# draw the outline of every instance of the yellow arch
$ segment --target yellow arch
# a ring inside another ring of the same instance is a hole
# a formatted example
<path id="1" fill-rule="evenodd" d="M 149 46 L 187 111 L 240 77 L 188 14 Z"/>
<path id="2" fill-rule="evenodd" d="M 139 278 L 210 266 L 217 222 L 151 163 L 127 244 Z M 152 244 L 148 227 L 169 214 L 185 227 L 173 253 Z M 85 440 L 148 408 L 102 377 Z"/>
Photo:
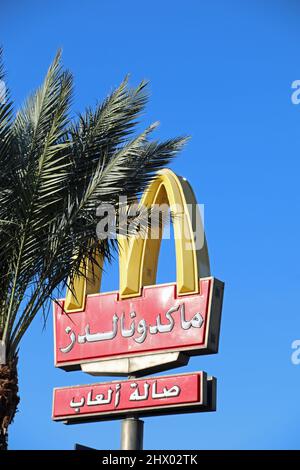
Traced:
<path id="1" fill-rule="evenodd" d="M 97 264 L 91 262 L 91 260 L 87 260 L 81 263 L 81 269 L 82 275 L 75 276 L 72 285 L 72 287 L 67 287 L 65 303 L 64 308 L 67 313 L 83 311 L 85 307 L 86 295 L 93 294 L 99 292 L 101 284 L 102 273 L 103 263 L 103 258 L 100 254 L 96 254 Z M 67 285 L 70 286 L 71 283 L 69 279 Z"/>
<path id="2" fill-rule="evenodd" d="M 195 225 L 196 221 L 191 218 L 188 208 L 188 204 L 196 210 L 198 210 L 195 197 L 191 188 L 187 181 L 179 177 L 169 169 L 159 171 L 157 176 L 144 193 L 140 203 L 144 207 L 149 208 L 154 204 L 167 204 L 172 208 L 176 256 L 177 288 L 177 295 L 199 292 L 199 277 L 205 277 L 210 275 L 209 259 L 206 241 L 203 231 L 203 245 L 201 249 L 196 248 L 194 239 Z M 155 239 L 146 236 L 140 237 L 119 237 L 120 248 L 119 271 L 120 284 L 119 288 L 120 298 L 127 298 L 141 295 L 141 287 L 155 284 L 162 233 L 162 228 L 159 234 L 159 238 Z M 199 214 L 198 221 L 202 220 Z M 203 226 L 199 228 L 203 230 Z"/>
<path id="3" fill-rule="evenodd" d="M 139 203 L 148 209 L 154 204 L 168 204 L 172 209 L 176 256 L 177 288 L 177 295 L 183 295 L 189 293 L 197 293 L 199 289 L 199 277 L 205 277 L 210 275 L 209 259 L 203 226 L 199 227 L 203 231 L 203 244 L 200 250 L 195 245 L 194 234 L 197 228 L 196 222 L 201 220 L 200 213 L 196 219 L 190 216 L 188 205 L 198 211 L 196 200 L 191 187 L 187 181 L 168 169 L 159 171 L 157 176 L 146 190 Z M 120 248 L 119 255 L 119 293 L 121 299 L 139 296 L 143 286 L 156 284 L 156 275 L 163 228 L 160 227 L 157 239 L 150 238 L 148 233 L 142 236 L 132 236 L 128 238 L 120 236 L 118 240 Z M 79 276 L 74 280 L 73 291 L 67 290 L 65 305 L 65 312 L 80 311 L 84 310 L 86 295 L 99 292 L 101 280 L 101 274 L 98 267 L 96 275 L 91 276 L 92 268 L 87 262 L 85 276 Z M 99 264 L 101 267 L 103 261 L 99 256 Z"/>

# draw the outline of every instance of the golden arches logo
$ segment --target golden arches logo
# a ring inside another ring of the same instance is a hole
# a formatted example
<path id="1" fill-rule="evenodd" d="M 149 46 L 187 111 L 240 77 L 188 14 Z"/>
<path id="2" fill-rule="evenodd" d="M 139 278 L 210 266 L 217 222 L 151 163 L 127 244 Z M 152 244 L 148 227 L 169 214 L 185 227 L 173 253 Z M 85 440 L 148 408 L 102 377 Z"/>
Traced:
<path id="1" fill-rule="evenodd" d="M 187 181 L 168 169 L 160 171 L 146 190 L 140 201 L 141 206 L 149 209 L 154 205 L 167 204 L 172 210 L 176 256 L 177 290 L 178 296 L 199 292 L 199 278 L 210 276 L 209 258 L 202 222 L 200 227 L 196 227 L 197 221 L 201 221 L 200 215 L 193 218 L 191 212 L 191 207 L 195 211 L 199 210 L 192 188 Z M 155 285 L 162 234 L 162 227 L 158 237 L 151 238 L 149 230 L 146 236 L 122 236 L 118 238 L 120 248 L 119 255 L 119 298 L 123 299 L 140 296 L 143 286 Z M 66 313 L 84 311 L 86 295 L 98 293 L 100 289 L 102 266 L 102 259 L 98 257 L 98 266 L 93 265 L 89 262 L 85 263 L 85 274 L 74 279 L 72 290 L 67 289 L 65 304 L 64 308 Z M 201 231 L 203 242 L 200 247 L 196 247 L 195 236 L 196 230 Z"/>

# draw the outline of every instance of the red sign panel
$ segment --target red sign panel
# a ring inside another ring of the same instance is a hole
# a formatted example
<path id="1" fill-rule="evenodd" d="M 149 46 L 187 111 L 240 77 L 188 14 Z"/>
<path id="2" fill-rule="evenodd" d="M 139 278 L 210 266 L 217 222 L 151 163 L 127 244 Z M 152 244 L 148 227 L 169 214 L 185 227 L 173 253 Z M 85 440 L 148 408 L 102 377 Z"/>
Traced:
<path id="1" fill-rule="evenodd" d="M 59 305 L 54 304 L 55 354 L 55 365 L 66 369 L 70 368 L 74 369 L 82 363 L 170 351 L 188 351 L 192 353 L 204 354 L 217 352 L 219 333 L 223 286 L 221 282 L 213 278 L 200 279 L 200 293 L 181 296 L 176 296 L 176 283 L 143 287 L 142 296 L 123 300 L 118 300 L 118 292 L 88 295 L 84 312 L 65 313 L 63 309 L 63 299 Z"/>
<path id="2" fill-rule="evenodd" d="M 149 415 L 162 414 L 186 411 L 207 411 L 208 406 L 207 389 L 207 377 L 205 371 L 186 374 L 155 377 L 122 381 L 117 381 L 54 389 L 53 400 L 53 419 L 62 421 L 77 422 L 118 418 L 132 412 L 145 416 Z"/>

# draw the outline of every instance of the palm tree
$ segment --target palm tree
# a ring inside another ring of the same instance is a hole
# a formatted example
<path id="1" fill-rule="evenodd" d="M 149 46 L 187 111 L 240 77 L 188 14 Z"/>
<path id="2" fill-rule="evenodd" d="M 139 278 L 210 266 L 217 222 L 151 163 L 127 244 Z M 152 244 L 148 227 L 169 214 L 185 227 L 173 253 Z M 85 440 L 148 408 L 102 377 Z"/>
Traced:
<path id="1" fill-rule="evenodd" d="M 0 106 L 0 160 L 1 164 L 0 187 L 0 358 L 0 449 L 7 449 L 8 427 L 13 420 L 19 403 L 17 366 L 20 341 L 36 315 L 40 312 L 47 318 L 49 302 L 66 283 L 68 276 L 72 279 L 82 271 L 82 264 L 84 259 L 97 263 L 96 252 L 110 261 L 117 244 L 113 240 L 97 240 L 96 227 L 99 220 L 96 209 L 100 203 L 111 203 L 118 209 L 119 196 L 128 196 L 131 200 L 141 193 L 154 176 L 156 171 L 167 164 L 184 144 L 187 138 L 176 138 L 161 142 L 149 140 L 149 135 L 156 125 L 149 127 L 138 135 L 134 135 L 138 119 L 147 102 L 146 83 L 142 82 L 135 88 L 129 88 L 127 78 L 108 97 L 104 102 L 93 109 L 89 108 L 74 120 L 69 118 L 69 110 L 72 97 L 72 75 L 61 67 L 61 55 L 59 51 L 49 69 L 42 85 L 28 100 L 21 110 L 15 115 L 8 90 Z M 5 77 L 0 53 L 0 80 Z"/>

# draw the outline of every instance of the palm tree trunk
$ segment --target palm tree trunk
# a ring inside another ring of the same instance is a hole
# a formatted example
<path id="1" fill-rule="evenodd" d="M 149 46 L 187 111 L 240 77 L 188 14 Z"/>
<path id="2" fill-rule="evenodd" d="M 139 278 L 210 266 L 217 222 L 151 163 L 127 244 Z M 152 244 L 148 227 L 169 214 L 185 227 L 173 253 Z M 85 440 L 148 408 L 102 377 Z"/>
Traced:
<path id="1" fill-rule="evenodd" d="M 8 440 L 8 428 L 14 418 L 19 401 L 18 391 L 17 356 L 12 360 L 8 361 L 8 363 L 4 365 L 0 365 L 0 450 L 7 450 Z"/>

